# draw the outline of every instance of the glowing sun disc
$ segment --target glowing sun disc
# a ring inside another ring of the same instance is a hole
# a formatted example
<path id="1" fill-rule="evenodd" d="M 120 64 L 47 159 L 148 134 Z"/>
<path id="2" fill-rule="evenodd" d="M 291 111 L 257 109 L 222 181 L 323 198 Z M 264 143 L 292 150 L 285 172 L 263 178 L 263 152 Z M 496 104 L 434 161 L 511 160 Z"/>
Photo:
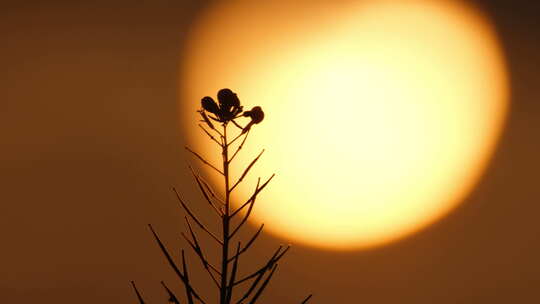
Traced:
<path id="1" fill-rule="evenodd" d="M 321 247 L 347 249 L 378 246 L 411 234 L 441 218 L 461 202 L 479 180 L 492 154 L 504 123 L 508 106 L 508 83 L 502 54 L 495 35 L 487 20 L 478 10 L 458 1 L 256 1 L 218 1 L 196 21 L 189 35 L 182 65 L 181 104 L 183 124 L 190 146 L 203 151 L 215 151 L 200 133 L 194 121 L 200 98 L 209 95 L 214 96 L 220 88 L 227 87 L 235 91 L 247 109 L 259 104 L 266 112 L 265 122 L 255 126 L 233 172 L 236 178 L 244 167 L 263 147 L 267 152 L 253 170 L 253 176 L 265 177 L 276 171 L 277 177 L 258 200 L 252 221 L 267 223 L 267 231 L 291 241 Z M 254 185 L 248 184 L 237 194 L 238 203 L 253 190 Z M 209 158 L 216 163 L 220 162 L 219 152 Z"/>

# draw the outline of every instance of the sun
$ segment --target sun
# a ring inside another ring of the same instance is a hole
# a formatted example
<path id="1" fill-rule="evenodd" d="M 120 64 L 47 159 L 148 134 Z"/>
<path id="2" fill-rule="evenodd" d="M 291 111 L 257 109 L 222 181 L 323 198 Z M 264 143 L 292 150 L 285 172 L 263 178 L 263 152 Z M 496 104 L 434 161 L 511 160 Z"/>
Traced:
<path id="1" fill-rule="evenodd" d="M 246 106 L 261 105 L 266 114 L 265 121 L 255 127 L 238 164 L 249 162 L 264 147 L 267 151 L 254 170 L 255 175 L 264 176 L 277 172 L 276 178 L 257 204 L 254 222 L 266 222 L 270 232 L 291 242 L 336 249 L 356 249 L 382 245 L 414 233 L 441 218 L 458 205 L 471 191 L 483 173 L 495 148 L 506 118 L 509 88 L 502 51 L 488 19 L 477 9 L 458 1 L 433 1 L 411 0 L 395 1 L 218 1 L 200 16 L 189 35 L 182 65 L 181 102 L 183 126 L 191 146 L 211 151 L 191 121 L 202 97 L 215 94 L 220 88 L 228 87 L 234 90 Z M 247 194 L 254 188 L 249 185 L 237 195 Z M 237 166 L 236 176 L 242 173 L 243 167 Z M 212 159 L 219 163 L 219 154 Z"/>

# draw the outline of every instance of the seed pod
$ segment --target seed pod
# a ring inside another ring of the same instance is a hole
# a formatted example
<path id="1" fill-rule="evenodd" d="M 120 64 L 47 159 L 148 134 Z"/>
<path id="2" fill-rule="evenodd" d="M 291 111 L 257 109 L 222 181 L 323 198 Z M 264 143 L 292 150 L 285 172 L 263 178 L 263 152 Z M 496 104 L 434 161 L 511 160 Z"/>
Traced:
<path id="1" fill-rule="evenodd" d="M 249 117 L 252 119 L 252 123 L 257 124 L 264 120 L 264 113 L 261 107 L 259 106 L 255 106 L 249 111 L 245 111 L 243 114 L 243 116 Z"/>
<path id="2" fill-rule="evenodd" d="M 214 102 L 213 98 L 207 96 L 203 98 L 202 97 L 201 104 L 203 109 L 211 113 L 215 114 L 219 116 L 219 112 L 220 112 L 219 108 L 215 101 Z"/>
<path id="3" fill-rule="evenodd" d="M 261 107 L 259 106 L 255 106 L 249 111 L 244 111 L 243 116 L 252 118 L 251 119 L 251 121 L 243 128 L 242 133 L 243 134 L 249 131 L 254 124 L 257 124 L 261 122 L 264 118 L 264 112 L 263 112 Z"/>
<path id="4" fill-rule="evenodd" d="M 221 109 L 230 112 L 232 107 L 233 108 L 237 108 L 241 105 L 239 99 L 236 94 L 229 89 L 225 88 L 220 90 L 217 95 L 218 99 Z"/>
<path id="5" fill-rule="evenodd" d="M 211 129 L 215 129 L 214 125 L 212 123 L 208 118 L 208 117 L 205 112 L 201 110 L 202 111 L 198 111 L 202 117 L 203 119 L 206 123 Z"/>

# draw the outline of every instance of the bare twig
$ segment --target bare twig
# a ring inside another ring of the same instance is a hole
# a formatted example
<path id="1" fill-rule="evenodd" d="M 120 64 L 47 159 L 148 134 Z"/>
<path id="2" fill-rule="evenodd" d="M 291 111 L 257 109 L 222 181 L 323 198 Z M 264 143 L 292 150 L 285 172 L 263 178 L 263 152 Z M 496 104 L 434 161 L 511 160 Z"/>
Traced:
<path id="1" fill-rule="evenodd" d="M 173 186 L 173 191 L 174 191 L 179 201 L 184 209 L 192 219 L 196 222 L 198 226 L 215 240 L 220 244 L 223 245 L 223 241 L 221 240 L 205 227 L 201 222 L 192 212 L 187 206 L 181 198 L 176 189 Z"/>
<path id="2" fill-rule="evenodd" d="M 178 268 L 176 264 L 173 260 L 168 251 L 156 233 L 151 225 L 150 224 L 148 225 L 152 233 L 162 252 L 166 258 L 169 264 L 174 271 L 181 280 L 186 288 L 187 289 L 202 303 L 204 304 L 205 303 L 195 291 L 194 291 L 187 278 L 182 271 Z"/>
<path id="3" fill-rule="evenodd" d="M 190 223 L 188 218 L 186 217 L 185 216 L 185 220 L 195 245 L 198 250 L 196 250 L 196 253 L 200 254 L 203 261 L 205 267 L 208 267 L 214 271 L 218 274 L 220 274 L 219 270 L 210 263 L 209 263 L 207 259 L 204 258 L 202 250 L 196 236 Z"/>
<path id="4" fill-rule="evenodd" d="M 248 173 L 253 166 L 262 155 L 263 154 L 265 150 L 263 149 L 259 154 L 248 166 L 244 171 L 238 180 L 233 186 L 230 191 L 234 190 L 236 187 L 244 178 Z"/>
<path id="5" fill-rule="evenodd" d="M 301 304 L 305 304 L 306 303 L 312 298 L 312 294 L 310 294 L 304 301 L 303 300 Z"/>
<path id="6" fill-rule="evenodd" d="M 232 156 L 229 160 L 229 163 L 233 161 L 236 156 L 240 151 L 243 147 L 243 146 L 246 141 L 249 134 L 249 129 L 246 133 L 242 133 L 246 135 L 245 136 L 241 143 L 237 148 L 235 152 L 234 152 Z M 242 134 L 238 135 L 241 136 Z"/>
<path id="7" fill-rule="evenodd" d="M 227 293 L 227 303 L 231 302 L 234 285 L 234 281 L 236 280 L 236 277 L 238 265 L 240 246 L 241 248 L 241 244 L 242 243 L 238 242 L 235 256 L 234 261 L 231 272 L 231 276 L 229 280 L 229 283 Z"/>
<path id="8" fill-rule="evenodd" d="M 213 277 L 213 273 L 210 270 L 214 272 L 219 275 L 220 275 L 220 271 L 208 261 L 202 252 L 202 248 L 196 244 L 193 240 L 189 239 L 189 238 L 185 233 L 181 232 L 181 235 L 195 252 L 200 258 L 204 268 L 208 270 L 209 274 Z"/>
<path id="9" fill-rule="evenodd" d="M 280 250 L 284 247 L 283 246 L 279 246 L 279 247 L 274 254 L 263 267 L 249 275 L 248 275 L 241 279 L 233 283 L 236 285 L 240 284 L 255 277 L 261 273 L 265 273 L 268 270 L 283 257 L 283 256 L 290 248 L 290 246 L 286 246 L 288 247 L 283 251 Z"/>
<path id="10" fill-rule="evenodd" d="M 210 137 L 211 141 L 212 140 L 217 143 L 217 144 L 221 146 L 221 143 L 211 134 L 200 124 L 197 125 Z"/>
<path id="11" fill-rule="evenodd" d="M 210 276 L 218 288 L 220 288 L 219 284 L 216 278 L 212 272 L 213 271 L 220 275 L 219 270 L 210 263 L 205 257 L 201 247 L 195 234 L 191 226 L 187 217 L 185 217 L 186 222 L 192 238 L 191 240 L 183 233 L 181 233 L 182 237 L 185 239 L 195 252 L 201 261 L 203 266 Z"/>
<path id="12" fill-rule="evenodd" d="M 184 283 L 186 294 L 186 296 L 188 300 L 188 304 L 194 304 L 193 298 L 194 294 L 193 289 L 192 289 L 190 284 L 189 283 L 189 279 L 187 267 L 186 263 L 184 250 L 181 250 L 182 262 L 182 266 L 185 279 L 185 285 Z"/>
<path id="13" fill-rule="evenodd" d="M 218 122 L 222 123 L 221 122 L 218 118 L 211 115 L 207 115 L 203 113 L 205 112 L 196 111 L 200 113 L 203 119 L 203 121 L 205 121 L 213 131 L 220 135 L 220 137 L 223 137 L 223 134 L 216 128 L 214 126 L 212 122 L 207 119 L 209 118 L 214 121 Z"/>
<path id="14" fill-rule="evenodd" d="M 241 133 L 239 134 L 234 138 L 230 141 L 228 142 L 228 146 L 230 146 L 241 137 L 246 133 L 242 134 L 244 133 Z M 245 142 L 245 139 L 244 140 Z"/>
<path id="15" fill-rule="evenodd" d="M 222 175 L 224 175 L 224 173 L 220 170 L 210 163 L 196 152 L 192 150 L 188 147 L 186 145 L 185 149 L 194 155 L 205 164 L 216 171 Z"/>
<path id="16" fill-rule="evenodd" d="M 223 200 L 218 197 L 217 196 L 213 190 L 208 183 L 208 182 L 205 181 L 200 174 L 198 175 L 199 179 L 203 184 L 205 188 L 213 199 L 214 199 L 218 202 L 223 205 L 225 204 Z"/>
<path id="17" fill-rule="evenodd" d="M 249 288 L 244 294 L 237 302 L 237 304 L 239 304 L 243 303 L 244 300 L 248 298 L 255 289 L 260 281 L 264 276 L 265 272 L 260 272 L 252 283 Z"/>
<path id="18" fill-rule="evenodd" d="M 230 121 L 238 128 L 242 130 L 245 128 L 240 125 L 234 120 Z"/>
<path id="19" fill-rule="evenodd" d="M 164 288 L 168 294 L 169 298 L 168 301 L 175 304 L 180 304 L 179 300 L 178 299 L 174 293 L 169 289 L 163 281 L 161 281 L 161 283 Z"/>
<path id="20" fill-rule="evenodd" d="M 215 128 L 213 124 L 209 119 L 207 115 L 206 115 L 204 110 L 199 110 L 201 111 L 198 111 L 201 116 L 203 119 L 203 121 L 207 123 L 207 124 L 210 128 L 215 130 Z"/>
<path id="21" fill-rule="evenodd" d="M 256 196 L 255 196 L 249 205 L 249 207 L 246 213 L 241 221 L 233 231 L 231 234 L 231 237 L 233 237 L 246 222 L 249 217 L 251 213 L 253 208 L 256 201 Z M 260 178 L 258 178 L 256 189 L 258 189 L 260 182 Z"/>
<path id="22" fill-rule="evenodd" d="M 199 178 L 195 173 L 192 167 L 190 165 L 189 168 L 193 176 L 197 183 L 200 190 L 206 200 L 218 215 L 221 216 L 223 215 L 223 212 L 217 208 L 209 197 Z"/>
<path id="23" fill-rule="evenodd" d="M 248 242 L 238 253 L 238 255 L 240 255 L 244 252 L 248 250 L 249 248 L 254 242 L 260 234 L 264 226 L 262 223 L 260 227 Z M 233 256 L 230 260 L 229 258 L 229 262 L 230 262 L 237 256 Z"/>
<path id="24" fill-rule="evenodd" d="M 272 268 L 270 273 L 261 286 L 256 293 L 252 299 L 249 303 L 249 304 L 253 304 L 256 303 L 257 300 L 265 289 L 276 270 L 278 265 L 276 263 Z"/>
<path id="25" fill-rule="evenodd" d="M 135 292 L 137 297 L 140 304 L 145 304 L 144 300 L 143 299 L 134 282 L 135 281 L 131 281 L 131 284 Z"/>
<path id="26" fill-rule="evenodd" d="M 231 215 L 231 217 L 233 217 L 239 212 L 253 201 L 256 197 L 268 184 L 273 178 L 275 175 L 276 174 L 272 174 L 272 175 L 261 187 L 256 189 L 250 198 L 240 207 L 234 211 Z"/>

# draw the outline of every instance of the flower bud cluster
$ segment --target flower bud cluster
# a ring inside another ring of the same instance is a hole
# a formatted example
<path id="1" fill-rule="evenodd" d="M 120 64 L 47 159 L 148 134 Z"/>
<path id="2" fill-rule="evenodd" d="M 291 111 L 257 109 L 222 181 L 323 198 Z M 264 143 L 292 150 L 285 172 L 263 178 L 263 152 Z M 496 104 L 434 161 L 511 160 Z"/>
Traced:
<path id="1" fill-rule="evenodd" d="M 227 88 L 219 90 L 217 97 L 218 101 L 217 104 L 212 97 L 207 96 L 201 99 L 202 110 L 199 111 L 204 120 L 210 128 L 215 129 L 211 121 L 211 120 L 226 124 L 241 116 L 251 118 L 251 120 L 243 129 L 243 133 L 248 132 L 252 125 L 260 123 L 264 118 L 264 113 L 259 105 L 248 111 L 243 111 L 243 107 L 241 106 L 240 101 L 236 93 Z"/>

